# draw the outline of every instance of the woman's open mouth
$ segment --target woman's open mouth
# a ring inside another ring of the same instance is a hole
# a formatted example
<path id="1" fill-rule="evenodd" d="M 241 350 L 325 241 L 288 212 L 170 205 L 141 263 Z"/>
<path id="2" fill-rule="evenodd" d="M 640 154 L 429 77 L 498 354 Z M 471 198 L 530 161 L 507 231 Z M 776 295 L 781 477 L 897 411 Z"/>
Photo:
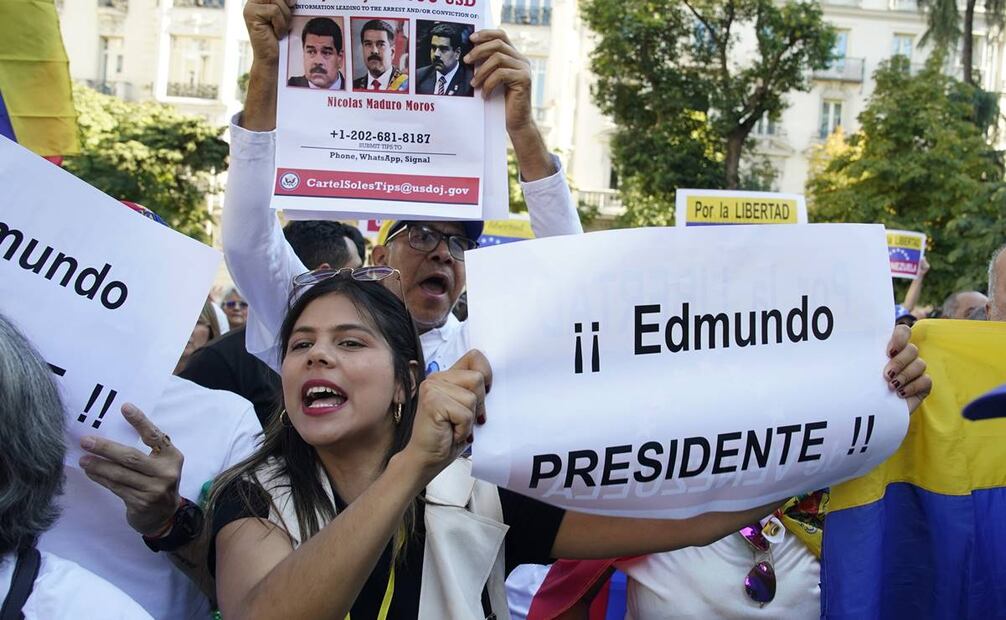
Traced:
<path id="1" fill-rule="evenodd" d="M 323 415 L 339 409 L 346 403 L 348 399 L 344 391 L 338 386 L 330 382 L 319 380 L 312 380 L 305 383 L 301 392 L 303 407 L 303 412 L 307 415 Z"/>

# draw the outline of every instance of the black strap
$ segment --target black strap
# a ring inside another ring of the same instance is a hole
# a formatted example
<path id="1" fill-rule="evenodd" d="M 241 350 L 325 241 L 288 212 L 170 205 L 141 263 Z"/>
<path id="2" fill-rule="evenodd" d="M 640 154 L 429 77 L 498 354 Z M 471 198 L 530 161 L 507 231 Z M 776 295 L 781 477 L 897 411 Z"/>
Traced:
<path id="1" fill-rule="evenodd" d="M 19 549 L 10 587 L 0 612 L 0 620 L 20 620 L 24 618 L 22 610 L 33 589 L 35 581 L 39 573 L 41 560 L 40 551 L 33 546 Z"/>
<path id="2" fill-rule="evenodd" d="M 492 605 L 489 594 L 488 588 L 488 584 L 486 584 L 483 589 L 481 598 L 484 615 L 487 620 L 496 620 L 496 616 L 492 609 Z M 0 620 L 4 620 L 1 617 Z"/>

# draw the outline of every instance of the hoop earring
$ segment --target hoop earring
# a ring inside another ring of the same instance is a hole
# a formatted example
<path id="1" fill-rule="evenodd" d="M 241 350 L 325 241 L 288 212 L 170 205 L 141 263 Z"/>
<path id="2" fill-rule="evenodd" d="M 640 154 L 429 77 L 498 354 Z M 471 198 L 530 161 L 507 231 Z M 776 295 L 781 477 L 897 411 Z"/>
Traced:
<path id="1" fill-rule="evenodd" d="M 402 416 L 403 404 L 399 402 L 395 411 L 393 414 L 393 420 L 396 425 L 400 423 Z"/>
<path id="2" fill-rule="evenodd" d="M 292 426 L 290 422 L 285 408 L 282 408 L 280 415 L 280 420 L 283 427 L 288 428 Z"/>

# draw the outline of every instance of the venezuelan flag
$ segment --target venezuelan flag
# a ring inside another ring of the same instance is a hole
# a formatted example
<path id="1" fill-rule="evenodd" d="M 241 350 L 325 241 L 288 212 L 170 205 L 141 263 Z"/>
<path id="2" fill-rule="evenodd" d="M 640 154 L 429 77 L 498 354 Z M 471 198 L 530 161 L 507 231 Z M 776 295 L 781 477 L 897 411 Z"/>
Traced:
<path id="1" fill-rule="evenodd" d="M 68 59 L 64 49 L 54 0 L 1 0 L 0 5 L 0 134 L 17 141 L 41 156 L 57 156 L 75 154 L 79 149 L 76 115 L 72 99 Z"/>
<path id="2" fill-rule="evenodd" d="M 482 235 L 478 241 L 480 247 L 496 245 L 532 239 L 534 235 L 529 220 L 515 217 L 507 220 L 492 220 L 486 221 Z"/>
<path id="3" fill-rule="evenodd" d="M 927 320 L 914 325 L 912 336 L 935 384 L 932 393 L 913 415 L 905 441 L 892 457 L 867 475 L 832 488 L 830 509 L 824 530 L 822 561 L 822 616 L 831 619 L 939 619 L 1006 618 L 1006 419 L 971 422 L 960 415 L 964 405 L 1006 381 L 1006 322 Z"/>

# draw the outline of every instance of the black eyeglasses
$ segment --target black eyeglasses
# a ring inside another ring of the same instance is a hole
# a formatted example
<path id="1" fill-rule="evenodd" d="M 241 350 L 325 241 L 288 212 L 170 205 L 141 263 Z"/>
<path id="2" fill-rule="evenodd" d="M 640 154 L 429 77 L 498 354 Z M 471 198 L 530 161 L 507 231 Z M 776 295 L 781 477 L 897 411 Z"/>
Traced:
<path id="1" fill-rule="evenodd" d="M 449 252 L 453 259 L 464 262 L 464 251 L 475 249 L 478 245 L 476 241 L 462 235 L 444 233 L 428 226 L 420 224 L 408 224 L 403 228 L 397 231 L 388 237 L 385 242 L 387 244 L 404 232 L 408 233 L 409 246 L 418 251 L 426 253 L 433 251 L 442 241 L 446 239 Z"/>

